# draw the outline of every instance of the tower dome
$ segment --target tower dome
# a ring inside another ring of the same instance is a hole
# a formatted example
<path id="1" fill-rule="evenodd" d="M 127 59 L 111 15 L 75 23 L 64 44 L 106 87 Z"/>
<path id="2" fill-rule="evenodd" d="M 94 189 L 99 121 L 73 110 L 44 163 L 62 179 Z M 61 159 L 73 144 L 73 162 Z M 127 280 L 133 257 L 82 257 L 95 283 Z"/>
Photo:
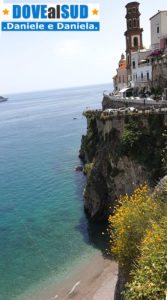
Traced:
<path id="1" fill-rule="evenodd" d="M 119 67 L 125 63 L 126 61 L 125 55 L 122 53 L 121 58 L 119 62 Z"/>

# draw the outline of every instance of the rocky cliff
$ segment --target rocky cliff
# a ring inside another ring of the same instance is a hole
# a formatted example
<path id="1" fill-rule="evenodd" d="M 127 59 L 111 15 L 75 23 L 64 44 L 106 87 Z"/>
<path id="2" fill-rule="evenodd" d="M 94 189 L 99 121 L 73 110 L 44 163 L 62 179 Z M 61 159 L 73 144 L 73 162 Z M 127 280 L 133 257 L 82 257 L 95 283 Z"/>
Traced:
<path id="1" fill-rule="evenodd" d="M 167 117 L 166 113 L 153 113 L 137 115 L 132 115 L 116 116 L 106 115 L 101 112 L 89 112 L 84 113 L 87 119 L 87 135 L 82 137 L 82 141 L 80 153 L 80 158 L 85 162 L 85 172 L 87 176 L 87 184 L 84 192 L 85 200 L 85 210 L 92 219 L 101 220 L 107 218 L 120 195 L 131 194 L 134 189 L 134 184 L 138 186 L 146 181 L 151 185 L 154 186 L 160 178 L 164 175 L 161 160 L 161 155 L 164 144 L 162 134 Z"/>

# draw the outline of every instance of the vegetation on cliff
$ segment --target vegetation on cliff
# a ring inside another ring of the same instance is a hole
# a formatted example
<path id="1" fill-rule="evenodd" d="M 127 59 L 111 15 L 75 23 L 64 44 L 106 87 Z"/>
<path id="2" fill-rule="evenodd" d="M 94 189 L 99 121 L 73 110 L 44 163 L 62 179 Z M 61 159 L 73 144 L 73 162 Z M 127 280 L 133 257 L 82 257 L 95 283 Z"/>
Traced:
<path id="1" fill-rule="evenodd" d="M 97 111 L 93 112 L 89 111 L 84 113 L 84 116 L 86 116 L 88 124 L 87 129 L 87 133 L 85 137 L 84 144 L 84 151 L 87 155 L 88 163 L 92 162 L 95 157 L 98 147 L 102 137 L 98 131 L 97 124 L 97 120 L 102 121 L 104 126 L 107 121 L 111 121 L 116 117 L 121 120 L 123 117 L 124 121 L 124 127 L 123 134 L 120 138 L 116 128 L 113 128 L 110 133 L 106 134 L 105 144 L 115 142 L 115 137 L 113 137 L 113 131 L 116 131 L 116 138 L 118 143 L 118 136 L 119 138 L 119 145 L 117 151 L 118 156 L 127 156 L 131 158 L 147 168 L 148 172 L 151 172 L 151 178 L 154 182 L 160 178 L 164 176 L 164 171 L 162 167 L 161 154 L 162 150 L 165 146 L 164 141 L 162 134 L 164 130 L 164 114 L 154 114 L 148 113 L 140 115 L 135 113 L 124 115 L 126 116 L 113 116 L 110 114 L 104 114 L 103 112 Z M 149 129 L 145 127 L 145 121 L 147 121 Z"/>
<path id="2" fill-rule="evenodd" d="M 167 288 L 167 217 L 164 217 L 158 222 L 151 221 L 150 228 L 146 230 L 145 236 L 141 244 L 140 249 L 141 255 L 138 261 L 138 265 L 131 274 L 133 278 L 132 282 L 127 285 L 126 299 L 132 300 L 135 299 L 148 299 L 153 300 L 165 299 Z"/>
<path id="3" fill-rule="evenodd" d="M 154 300 L 165 299 L 167 284 L 167 185 L 162 188 L 154 188 L 162 177 L 166 174 L 167 168 L 167 124 L 165 124 L 165 114 L 156 114 L 152 113 L 140 114 L 131 114 L 123 116 L 118 116 L 106 115 L 98 111 L 93 113 L 89 112 L 84 115 L 87 117 L 88 125 L 87 133 L 84 139 L 83 148 L 87 158 L 85 167 L 85 171 L 87 175 L 87 184 L 85 195 L 86 211 L 92 216 L 98 217 L 107 216 L 107 218 L 110 213 L 108 231 L 110 241 L 108 249 L 108 254 L 114 255 L 121 265 L 127 283 L 124 292 L 125 299 L 130 300 L 142 299 Z M 148 184 L 140 184 L 148 180 Z M 135 179 L 130 182 L 131 177 Z M 134 180 L 135 184 L 131 185 Z"/>
<path id="4" fill-rule="evenodd" d="M 150 191 L 147 185 L 138 187 L 132 196 L 121 197 L 119 202 L 114 211 L 114 215 L 109 217 L 109 226 L 108 230 L 110 237 L 111 246 L 109 250 L 122 265 L 125 277 L 128 281 L 124 294 L 126 300 L 146 299 L 155 300 L 163 299 L 166 292 L 167 282 L 167 204 L 166 206 L 167 195 L 166 190 L 162 193 L 157 188 L 154 193 L 150 195 Z"/>
<path id="5" fill-rule="evenodd" d="M 164 141 L 162 134 L 164 130 L 164 116 L 160 114 L 161 115 L 153 115 L 145 115 L 149 125 L 149 133 L 145 128 L 140 117 L 141 116 L 136 115 L 132 116 L 126 116 L 125 121 L 125 125 L 123 134 L 121 138 L 121 150 L 122 154 L 130 156 L 141 164 L 146 166 L 148 171 L 152 173 L 151 175 L 153 182 L 163 177 L 164 173 L 163 164 L 162 166 L 161 156 L 162 150 L 165 146 Z"/>
<path id="6" fill-rule="evenodd" d="M 133 195 L 121 197 L 114 209 L 114 213 L 109 218 L 109 224 L 108 231 L 110 239 L 110 245 L 108 252 L 115 256 L 120 263 L 125 277 L 127 281 L 125 288 L 124 295 L 126 300 L 146 299 L 151 300 L 155 300 L 164 299 L 167 291 L 167 180 L 160 189 L 156 188 L 152 194 L 147 184 L 135 189 Z M 162 152 L 161 160 L 164 165 L 164 169 L 166 170 L 167 160 L 167 148 L 166 146 Z M 166 128 L 165 130 L 161 135 L 166 143 L 167 133 Z"/>
<path id="7" fill-rule="evenodd" d="M 120 195 L 132 194 L 134 189 L 133 181 L 137 186 L 147 181 L 150 186 L 155 186 L 159 180 L 165 174 L 162 162 L 161 154 L 165 144 L 163 136 L 165 114 L 156 114 L 152 113 L 140 114 L 130 114 L 117 116 L 108 114 L 106 119 L 101 111 L 88 111 L 84 113 L 87 119 L 87 133 L 82 139 L 80 155 L 85 164 L 85 172 L 87 175 L 87 183 L 84 194 L 85 198 L 84 208 L 88 215 L 95 220 L 107 219 L 109 215 L 109 207 L 113 208 Z"/>

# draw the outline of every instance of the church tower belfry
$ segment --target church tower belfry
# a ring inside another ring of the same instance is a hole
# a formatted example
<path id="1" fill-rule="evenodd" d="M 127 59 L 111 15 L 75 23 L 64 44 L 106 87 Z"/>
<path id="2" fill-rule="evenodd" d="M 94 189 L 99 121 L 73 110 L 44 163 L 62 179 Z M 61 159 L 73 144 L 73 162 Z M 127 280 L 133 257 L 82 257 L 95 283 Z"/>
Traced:
<path id="1" fill-rule="evenodd" d="M 125 32 L 126 42 L 126 53 L 127 67 L 128 77 L 128 81 L 130 81 L 132 80 L 131 75 L 131 54 L 132 52 L 136 52 L 141 49 L 143 49 L 143 45 L 142 36 L 143 29 L 141 28 L 140 27 L 140 18 L 139 5 L 141 5 L 137 2 L 131 2 L 126 5 L 127 12 L 126 16 L 127 24 L 127 31 Z"/>

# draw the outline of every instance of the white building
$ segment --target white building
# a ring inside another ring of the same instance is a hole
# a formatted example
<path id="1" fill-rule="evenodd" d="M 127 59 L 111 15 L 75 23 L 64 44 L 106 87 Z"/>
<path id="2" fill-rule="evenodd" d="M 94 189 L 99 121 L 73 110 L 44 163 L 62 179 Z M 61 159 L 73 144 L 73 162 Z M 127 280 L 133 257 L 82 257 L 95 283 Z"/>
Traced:
<path id="1" fill-rule="evenodd" d="M 131 86 L 135 88 L 144 88 L 144 87 L 148 90 L 151 84 L 152 80 L 152 70 L 151 57 L 149 57 L 152 51 L 150 50 L 140 50 L 140 51 L 133 53 L 132 54 L 132 59 L 131 63 L 132 69 L 132 79 Z"/>
<path id="2" fill-rule="evenodd" d="M 154 16 L 150 18 L 151 24 L 151 47 L 153 50 L 158 49 L 160 49 L 160 41 L 163 37 L 167 36 L 167 11 L 158 11 L 158 13 L 154 15 Z"/>

